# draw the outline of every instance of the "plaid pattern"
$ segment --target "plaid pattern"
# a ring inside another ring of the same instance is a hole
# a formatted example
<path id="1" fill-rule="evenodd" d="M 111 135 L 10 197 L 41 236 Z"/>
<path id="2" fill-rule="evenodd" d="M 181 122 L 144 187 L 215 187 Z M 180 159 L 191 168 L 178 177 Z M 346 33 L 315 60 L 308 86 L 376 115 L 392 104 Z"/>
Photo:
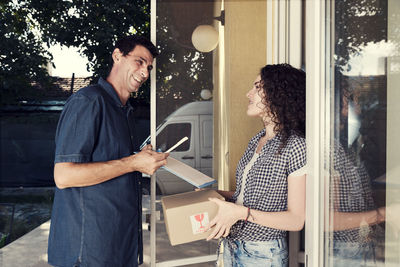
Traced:
<path id="1" fill-rule="evenodd" d="M 346 152 L 342 146 L 337 141 L 332 150 L 333 165 L 334 169 L 330 177 L 331 179 L 331 194 L 330 198 L 332 202 L 333 210 L 341 212 L 360 212 L 372 210 L 376 208 L 374 203 L 372 190 L 369 177 L 362 162 L 356 162 L 356 155 L 350 150 Z M 366 242 L 371 233 L 372 228 L 368 226 L 363 226 L 365 227 L 340 231 L 335 231 L 333 237 L 334 240 L 351 242 Z"/>
<path id="2" fill-rule="evenodd" d="M 290 174 L 306 165 L 306 146 L 305 139 L 295 135 L 289 136 L 286 146 L 282 149 L 280 154 L 276 154 L 281 143 L 281 138 L 279 134 L 266 143 L 263 147 L 258 158 L 254 164 L 250 169 L 246 181 L 246 185 L 244 191 L 244 200 L 243 205 L 253 209 L 270 212 L 277 212 L 287 210 L 287 195 L 288 185 L 287 178 Z M 228 239 L 248 241 L 265 241 L 286 238 L 286 231 L 276 229 L 263 226 L 250 222 L 245 223 L 242 219 L 232 226 Z M 264 129 L 250 140 L 248 147 L 238 164 L 236 172 L 236 191 L 231 200 L 235 202 L 240 192 L 242 182 L 243 172 L 255 152 L 259 139 L 266 133 Z"/>

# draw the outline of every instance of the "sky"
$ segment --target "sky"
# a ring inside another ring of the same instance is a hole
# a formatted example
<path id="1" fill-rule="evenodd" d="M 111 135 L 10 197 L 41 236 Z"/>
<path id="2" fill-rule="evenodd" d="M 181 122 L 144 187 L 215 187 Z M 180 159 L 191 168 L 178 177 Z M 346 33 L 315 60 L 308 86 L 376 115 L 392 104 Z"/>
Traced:
<path id="1" fill-rule="evenodd" d="M 385 74 L 385 58 L 389 56 L 398 56 L 399 52 L 395 44 L 385 41 L 374 43 L 369 43 L 363 47 L 360 54 L 351 56 L 348 64 L 351 66 L 351 69 L 343 74 L 351 76 L 360 76 L 381 75 Z M 57 67 L 52 69 L 51 76 L 66 77 L 71 77 L 74 72 L 76 77 L 84 77 L 91 76 L 91 73 L 86 70 L 87 58 L 79 55 L 77 48 L 69 48 L 65 46 L 55 45 L 49 49 L 54 57 L 54 63 Z"/>
<path id="2" fill-rule="evenodd" d="M 72 73 L 75 73 L 75 77 L 84 77 L 91 76 L 91 73 L 86 70 L 87 58 L 79 55 L 77 48 L 69 48 L 65 46 L 55 45 L 50 48 L 49 50 L 52 54 L 54 58 L 53 61 L 56 67 L 57 68 L 52 68 L 51 75 L 61 77 L 72 77 Z"/>
<path id="3" fill-rule="evenodd" d="M 386 73 L 385 66 L 386 68 L 386 58 L 389 57 L 399 56 L 398 46 L 394 43 L 383 40 L 379 42 L 368 42 L 365 46 L 361 47 L 361 52 L 357 55 L 352 55 L 348 63 L 351 67 L 350 71 L 343 73 L 343 74 L 351 76 L 360 76 L 383 75 Z"/>

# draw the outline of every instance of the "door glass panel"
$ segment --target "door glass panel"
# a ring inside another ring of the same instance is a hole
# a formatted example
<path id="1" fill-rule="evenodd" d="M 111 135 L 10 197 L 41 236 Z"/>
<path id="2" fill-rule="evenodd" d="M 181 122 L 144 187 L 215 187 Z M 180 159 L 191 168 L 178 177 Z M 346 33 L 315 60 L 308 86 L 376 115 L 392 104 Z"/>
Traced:
<path id="1" fill-rule="evenodd" d="M 192 33 L 199 24 L 212 24 L 215 2 L 211 1 L 174 1 L 156 0 L 156 44 L 160 52 L 156 64 L 156 125 L 164 124 L 156 132 L 156 147 L 165 151 L 186 136 L 190 138 L 171 152 L 170 156 L 212 177 L 212 165 L 208 166 L 207 170 L 201 167 L 201 139 L 208 144 L 213 144 L 213 127 L 207 127 L 208 133 L 201 132 L 200 116 L 204 116 L 212 122 L 213 112 L 212 94 L 213 90 L 213 52 L 204 53 L 196 50 L 192 43 Z M 190 257 L 207 256 L 216 253 L 216 242 L 197 241 L 180 245 L 172 246 L 167 235 L 161 203 L 156 205 L 156 209 L 161 212 L 160 219 L 156 223 L 156 262 L 173 261 Z M 194 191 L 193 185 L 162 168 L 156 174 L 157 183 L 160 193 L 157 197 L 159 199 L 167 195 Z M 199 264 L 201 266 L 215 265 L 213 262 Z M 145 232 L 145 243 L 150 242 Z M 170 262 L 166 265 L 178 264 Z M 209 153 L 212 155 L 212 145 Z M 145 251 L 146 256 L 151 254 Z M 145 250 L 150 248 L 145 245 Z"/>
<path id="2" fill-rule="evenodd" d="M 333 57 L 334 65 L 330 67 L 329 82 L 332 88 L 328 93 L 332 103 L 328 107 L 330 125 L 327 143 L 328 150 L 326 161 L 328 168 L 327 214 L 325 224 L 326 233 L 325 238 L 325 266 L 400 266 L 400 240 L 399 236 L 400 222 L 399 217 L 400 211 L 399 145 L 398 137 L 399 127 L 399 99 L 398 86 L 400 69 L 399 64 L 399 22 L 400 6 L 398 0 L 349 0 L 347 1 L 333 1 L 330 7 L 334 12 L 328 12 L 332 17 L 331 31 L 326 33 L 332 38 L 332 49 L 328 55 Z"/>
<path id="3" fill-rule="evenodd" d="M 165 151 L 172 147 L 181 140 L 180 136 L 185 136 L 189 138 L 189 139 L 179 146 L 173 150 L 177 152 L 181 152 L 189 150 L 191 142 L 191 128 L 192 128 L 190 123 L 177 123 L 173 124 L 168 124 L 157 136 L 157 146 L 161 151 Z"/>

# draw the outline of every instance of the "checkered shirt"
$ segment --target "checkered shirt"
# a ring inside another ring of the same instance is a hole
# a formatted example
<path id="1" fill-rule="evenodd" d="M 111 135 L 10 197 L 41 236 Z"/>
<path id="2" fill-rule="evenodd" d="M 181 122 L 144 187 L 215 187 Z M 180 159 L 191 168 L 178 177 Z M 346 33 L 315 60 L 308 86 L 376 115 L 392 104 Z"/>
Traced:
<path id="1" fill-rule="evenodd" d="M 369 177 L 362 162 L 356 162 L 356 156 L 351 150 L 347 151 L 337 142 L 333 146 L 332 153 L 334 171 L 330 175 L 331 183 L 331 195 L 330 197 L 333 210 L 341 212 L 361 212 L 375 209 L 372 190 Z M 373 227 L 365 226 L 364 227 L 340 231 L 336 231 L 332 234 L 334 240 L 350 242 L 366 242 L 373 230 Z"/>
<path id="2" fill-rule="evenodd" d="M 306 165 L 306 146 L 305 139 L 296 135 L 292 135 L 288 138 L 287 143 L 283 148 L 279 154 L 277 153 L 281 142 L 281 136 L 277 135 L 266 143 L 263 147 L 258 158 L 249 171 L 244 190 L 244 200 L 243 205 L 252 209 L 270 212 L 278 212 L 287 210 L 287 201 L 288 183 L 287 179 L 290 174 Z M 274 240 L 286 237 L 286 231 L 271 228 L 250 222 L 245 223 L 242 219 L 232 226 L 228 239 L 248 241 L 263 241 Z M 259 139 L 266 134 L 264 129 L 251 139 L 245 152 L 238 164 L 236 172 L 236 191 L 231 200 L 235 202 L 240 192 L 243 174 L 245 168 L 253 156 L 257 147 Z"/>

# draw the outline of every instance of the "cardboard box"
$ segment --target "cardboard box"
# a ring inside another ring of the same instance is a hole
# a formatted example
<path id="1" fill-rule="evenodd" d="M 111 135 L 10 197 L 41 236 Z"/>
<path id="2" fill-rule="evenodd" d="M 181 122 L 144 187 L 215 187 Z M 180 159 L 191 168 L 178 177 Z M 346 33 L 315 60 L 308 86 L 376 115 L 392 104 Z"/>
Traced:
<path id="1" fill-rule="evenodd" d="M 163 197 L 161 199 L 164 215 L 165 226 L 172 246 L 204 239 L 208 237 L 211 232 L 204 232 L 205 226 L 216 216 L 218 209 L 218 205 L 208 200 L 210 197 L 224 200 L 224 198 L 214 190 L 203 190 L 199 191 L 194 191 Z"/>

